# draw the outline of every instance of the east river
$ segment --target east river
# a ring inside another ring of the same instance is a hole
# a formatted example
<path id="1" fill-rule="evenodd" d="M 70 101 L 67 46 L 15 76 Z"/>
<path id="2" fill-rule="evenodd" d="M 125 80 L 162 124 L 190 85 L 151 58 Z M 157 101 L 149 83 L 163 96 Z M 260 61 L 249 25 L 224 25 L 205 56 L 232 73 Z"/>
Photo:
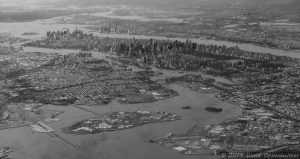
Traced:
<path id="1" fill-rule="evenodd" d="M 175 133 L 182 134 L 195 124 L 210 124 L 232 119 L 240 115 L 241 110 L 238 106 L 222 102 L 214 97 L 212 94 L 204 94 L 198 93 L 177 85 L 168 85 L 162 81 L 158 81 L 164 86 L 173 89 L 181 95 L 175 97 L 151 103 L 122 105 L 114 101 L 106 106 L 81 106 L 84 108 L 102 114 L 117 111 L 135 111 L 139 110 L 162 111 L 176 114 L 182 116 L 182 120 L 171 122 L 150 124 L 130 129 L 111 132 L 106 132 L 90 135 L 84 135 L 66 134 L 61 132 L 61 128 L 68 126 L 82 120 L 93 117 L 94 114 L 72 106 L 57 106 L 49 105 L 42 107 L 43 109 L 56 110 L 63 110 L 66 112 L 58 117 L 61 121 L 46 124 L 57 131 L 55 133 L 76 146 L 74 148 L 59 138 L 50 136 L 46 134 L 33 132 L 31 127 L 24 127 L 0 131 L 0 146 L 10 146 L 13 150 L 10 157 L 14 159 L 202 159 L 219 158 L 219 156 L 202 155 L 198 156 L 193 155 L 189 156 L 170 150 L 158 144 L 149 143 L 149 139 L 159 139 L 169 133 Z M 19 23 L 0 23 L 0 30 L 3 32 L 9 32 L 17 36 L 33 39 L 42 38 L 48 30 L 58 30 L 64 28 L 74 29 L 75 25 L 53 24 L 47 24 L 40 21 L 35 22 Z M 300 53 L 296 51 L 289 51 L 266 48 L 249 44 L 239 44 L 223 41 L 219 41 L 192 39 L 194 41 L 200 43 L 235 46 L 236 45 L 245 50 L 262 52 L 295 57 L 300 57 Z M 33 51 L 55 53 L 64 53 L 79 52 L 75 50 L 58 50 L 35 48 L 24 48 L 24 51 Z M 208 106 L 215 106 L 224 108 L 221 113 L 210 113 L 204 110 Z M 168 71 L 164 70 L 165 75 L 172 76 L 176 76 L 181 75 L 176 71 Z M 110 35 L 98 34 L 98 36 L 110 36 L 126 38 L 133 37 L 128 35 Z M 101 58 L 106 58 L 104 53 L 93 52 L 94 56 Z M 25 32 L 36 32 L 40 34 L 29 36 L 21 36 Z M 156 38 L 163 39 L 160 37 L 155 37 L 135 36 L 135 38 Z M 185 110 L 181 109 L 184 106 L 191 106 L 193 109 Z M 226 79 L 219 78 L 218 80 L 226 82 Z M 78 27 L 83 29 L 83 26 Z"/>

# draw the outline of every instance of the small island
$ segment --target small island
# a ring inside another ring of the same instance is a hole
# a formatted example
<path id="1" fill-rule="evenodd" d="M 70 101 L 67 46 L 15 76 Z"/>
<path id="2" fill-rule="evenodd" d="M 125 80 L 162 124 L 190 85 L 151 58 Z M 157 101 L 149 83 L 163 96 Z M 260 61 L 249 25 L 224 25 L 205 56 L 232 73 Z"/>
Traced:
<path id="1" fill-rule="evenodd" d="M 36 35 L 40 33 L 32 32 L 26 32 L 21 35 L 29 36 L 32 35 Z"/>
<path id="2" fill-rule="evenodd" d="M 141 111 L 138 111 L 134 112 L 115 112 L 95 117 L 95 118 L 85 120 L 75 124 L 69 127 L 64 128 L 61 130 L 65 133 L 74 134 L 93 134 L 98 133 L 104 131 L 113 131 L 132 128 L 135 127 L 142 125 L 151 123 L 164 122 L 177 120 L 182 119 L 178 116 L 169 113 L 161 112 Z"/>
<path id="3" fill-rule="evenodd" d="M 206 107 L 205 110 L 209 112 L 222 112 L 222 108 L 212 107 Z"/>

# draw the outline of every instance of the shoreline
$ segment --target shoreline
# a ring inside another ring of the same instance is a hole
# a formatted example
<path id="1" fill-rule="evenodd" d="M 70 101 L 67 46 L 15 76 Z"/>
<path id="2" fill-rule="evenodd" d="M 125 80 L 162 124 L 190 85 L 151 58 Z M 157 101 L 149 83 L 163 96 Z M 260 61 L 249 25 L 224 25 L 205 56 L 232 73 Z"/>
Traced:
<path id="1" fill-rule="evenodd" d="M 158 122 L 154 121 L 150 121 L 142 123 L 138 124 L 140 125 L 135 125 L 131 127 L 125 128 L 127 127 L 123 128 L 111 128 L 103 130 L 91 131 L 90 133 L 88 132 L 79 132 L 73 131 L 73 126 L 81 123 L 85 121 L 85 120 L 80 121 L 75 123 L 72 125 L 68 127 L 64 127 L 60 130 L 64 133 L 69 134 L 81 135 L 96 134 L 103 132 L 110 131 L 119 131 L 123 130 L 130 129 L 143 126 L 144 125 L 158 123 L 162 123 L 176 121 L 183 119 L 180 116 L 172 120 L 168 120 L 156 121 Z M 86 120 L 88 120 L 87 118 Z"/>

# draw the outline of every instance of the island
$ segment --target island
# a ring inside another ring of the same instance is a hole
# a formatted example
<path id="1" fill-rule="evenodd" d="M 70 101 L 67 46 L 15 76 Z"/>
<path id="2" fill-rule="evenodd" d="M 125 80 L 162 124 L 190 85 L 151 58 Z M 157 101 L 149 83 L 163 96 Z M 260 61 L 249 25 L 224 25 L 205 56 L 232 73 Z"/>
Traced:
<path id="1" fill-rule="evenodd" d="M 135 127 L 146 124 L 153 123 L 162 122 L 173 121 L 181 119 L 182 118 L 176 115 L 164 112 L 144 111 L 137 111 L 135 112 L 114 112 L 99 116 L 79 122 L 71 126 L 63 128 L 62 130 L 64 133 L 75 134 L 93 134 L 105 131 L 113 131 L 132 128 Z"/>
<path id="2" fill-rule="evenodd" d="M 222 112 L 222 108 L 212 107 L 206 107 L 205 110 L 209 112 Z"/>
<path id="3" fill-rule="evenodd" d="M 39 34 L 40 33 L 32 32 L 26 32 L 21 35 L 24 35 L 28 36 L 35 35 Z"/>

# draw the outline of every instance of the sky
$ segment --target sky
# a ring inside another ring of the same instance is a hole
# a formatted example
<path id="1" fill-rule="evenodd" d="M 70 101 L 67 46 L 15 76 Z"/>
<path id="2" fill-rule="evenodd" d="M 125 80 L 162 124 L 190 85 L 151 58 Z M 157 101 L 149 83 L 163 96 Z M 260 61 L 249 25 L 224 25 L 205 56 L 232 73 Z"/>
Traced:
<path id="1" fill-rule="evenodd" d="M 215 5 L 234 4 L 238 1 L 241 2 L 254 5 L 259 5 L 263 3 L 269 4 L 274 3 L 282 4 L 291 2 L 292 1 L 300 1 L 298 0 L 0 0 L 0 12 L 7 11 L 27 10 L 46 9 L 60 9 L 74 7 L 102 6 L 109 5 L 135 5 L 147 7 L 171 7 L 175 8 L 182 7 L 184 8 L 195 7 L 210 5 Z"/>
<path id="2" fill-rule="evenodd" d="M 106 5 L 132 5 L 149 6 L 153 6 L 157 7 L 161 6 L 166 7 L 183 6 L 197 4 L 203 4 L 210 3 L 214 1 L 220 2 L 225 1 L 231 1 L 229 0 L 0 0 L 0 6 L 1 10 L 0 11 L 12 9 L 30 10 L 39 9 L 44 9 L 61 7 L 76 6 L 85 6 Z"/>
<path id="3" fill-rule="evenodd" d="M 11 7 L 15 7 L 19 6 L 20 7 L 22 6 L 27 7 L 31 6 L 44 5 L 48 3 L 50 3 L 58 0 L 0 0 L 0 5 L 3 6 Z"/>
<path id="4" fill-rule="evenodd" d="M 58 0 L 0 0 L 0 11 L 9 11 L 26 10 L 34 10 L 39 9 L 48 8 L 49 4 L 52 4 L 56 2 Z"/>

